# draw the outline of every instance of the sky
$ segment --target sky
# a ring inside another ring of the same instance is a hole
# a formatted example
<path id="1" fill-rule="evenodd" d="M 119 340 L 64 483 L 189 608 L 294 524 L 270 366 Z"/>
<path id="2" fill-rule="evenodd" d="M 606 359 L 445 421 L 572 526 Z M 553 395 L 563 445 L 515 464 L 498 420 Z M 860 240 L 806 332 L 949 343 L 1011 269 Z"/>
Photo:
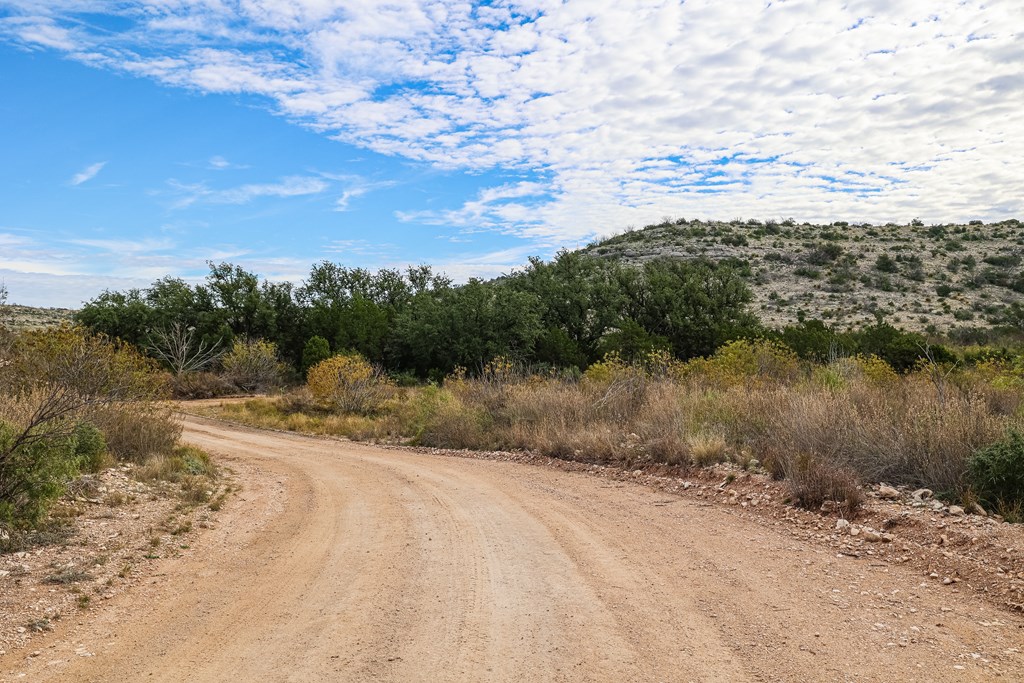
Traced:
<path id="1" fill-rule="evenodd" d="M 1024 4 L 1018 0 L 679 1 L 660 0 L 0 0 L 0 277 L 13 304 L 76 307 L 104 290 L 143 287 L 166 274 L 200 281 L 210 261 L 236 263 L 269 279 L 299 282 L 320 259 L 373 269 L 429 263 L 459 280 L 507 273 L 527 260 L 667 218 L 768 218 L 823 222 L 943 222 L 1024 218 Z"/>

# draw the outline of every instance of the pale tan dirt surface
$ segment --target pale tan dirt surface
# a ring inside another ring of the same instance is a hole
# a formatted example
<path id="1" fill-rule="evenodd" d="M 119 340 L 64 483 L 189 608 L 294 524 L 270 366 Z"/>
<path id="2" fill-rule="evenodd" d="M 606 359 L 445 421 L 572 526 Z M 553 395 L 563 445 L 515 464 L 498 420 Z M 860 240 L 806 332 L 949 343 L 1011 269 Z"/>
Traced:
<path id="1" fill-rule="evenodd" d="M 119 594 L 145 582 L 160 571 L 162 560 L 196 552 L 195 541 L 201 530 L 216 524 L 217 514 L 208 505 L 187 503 L 177 494 L 178 488 L 168 482 L 143 483 L 136 478 L 137 465 L 123 464 L 98 473 L 83 476 L 69 487 L 69 491 L 51 510 L 50 525 L 30 536 L 4 540 L 9 552 L 0 553 L 0 655 L 23 656 L 38 649 L 39 641 L 63 623 L 85 624 L 94 612 Z M 230 485 L 231 474 L 223 471 L 219 481 L 209 483 L 215 493 Z"/>
<path id="2" fill-rule="evenodd" d="M 1024 680 L 1024 618 L 967 592 L 923 577 L 918 569 L 876 557 L 843 555 L 825 543 L 797 538 L 784 522 L 747 515 L 744 509 L 580 473 L 490 459 L 455 458 L 242 428 L 200 418 L 185 418 L 185 439 L 219 456 L 245 483 L 199 540 L 205 551 L 164 560 L 159 578 L 113 599 L 84 627 L 61 624 L 32 658 L 21 652 L 0 657 L 0 680 L 111 681 L 906 681 Z"/>

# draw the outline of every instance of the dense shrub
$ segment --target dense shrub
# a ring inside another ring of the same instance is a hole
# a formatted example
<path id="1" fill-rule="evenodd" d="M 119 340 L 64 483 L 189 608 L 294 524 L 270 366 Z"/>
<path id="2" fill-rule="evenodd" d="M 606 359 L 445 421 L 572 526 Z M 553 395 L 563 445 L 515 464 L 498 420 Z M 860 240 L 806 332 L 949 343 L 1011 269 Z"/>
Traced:
<path id="1" fill-rule="evenodd" d="M 380 409 L 394 391 L 393 383 L 379 367 L 372 364 L 360 355 L 353 353 L 336 355 L 313 366 L 308 372 L 307 386 L 314 400 L 326 408 L 343 412 L 364 413 L 371 413 Z"/>
<path id="2" fill-rule="evenodd" d="M 0 335 L 0 502 L 0 524 L 7 526 L 30 526 L 40 521 L 51 503 L 62 493 L 67 483 L 82 470 L 95 471 L 106 465 L 110 455 L 125 455 L 128 446 L 146 438 L 153 431 L 142 427 L 140 420 L 151 416 L 171 438 L 161 440 L 161 448 L 170 448 L 179 433 L 167 414 L 157 415 L 152 407 L 165 390 L 165 375 L 132 348 L 71 326 Z"/>
<path id="3" fill-rule="evenodd" d="M 326 339 L 316 334 L 308 340 L 303 349 L 302 356 L 301 369 L 303 376 L 307 375 L 310 369 L 319 363 L 331 357 L 330 345 Z"/>
<path id="4" fill-rule="evenodd" d="M 201 372 L 187 372 L 173 377 L 170 383 L 171 395 L 178 399 L 204 399 L 215 398 L 229 395 L 238 391 L 237 387 L 226 377 L 217 373 L 200 371 Z"/>
<path id="5" fill-rule="evenodd" d="M 84 469 L 94 469 L 101 463 L 104 450 L 103 438 L 96 428 L 86 423 L 79 423 L 66 432 L 57 432 L 35 438 L 31 435 L 26 439 L 21 430 L 6 423 L 0 422 L 0 489 L 0 526 L 19 528 L 34 525 L 41 520 L 52 503 L 63 494 L 67 485 Z"/>
<path id="6" fill-rule="evenodd" d="M 1024 431 L 1010 430 L 1003 439 L 978 450 L 969 461 L 970 479 L 973 492 L 981 499 L 984 504 L 1003 509 L 1019 508 L 1024 501 Z"/>
<path id="7" fill-rule="evenodd" d="M 222 362 L 225 377 L 242 390 L 248 392 L 263 392 L 280 386 L 283 381 L 285 368 L 279 359 L 276 344 L 260 339 L 240 339 L 235 341 L 231 350 L 223 357 Z"/>

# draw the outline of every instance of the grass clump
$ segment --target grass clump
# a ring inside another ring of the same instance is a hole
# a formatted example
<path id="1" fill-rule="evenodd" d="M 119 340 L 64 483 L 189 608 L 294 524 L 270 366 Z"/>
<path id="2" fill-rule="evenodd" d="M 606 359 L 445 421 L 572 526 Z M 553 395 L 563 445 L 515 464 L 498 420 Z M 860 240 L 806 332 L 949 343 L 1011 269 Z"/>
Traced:
<path id="1" fill-rule="evenodd" d="M 154 456 L 134 472 L 136 478 L 144 482 L 169 486 L 187 507 L 208 503 L 216 488 L 216 480 L 220 474 L 207 453 L 193 446 L 178 446 L 171 454 Z"/>
<path id="2" fill-rule="evenodd" d="M 699 467 L 706 467 L 728 461 L 728 445 L 724 437 L 719 434 L 706 434 L 702 433 L 691 436 L 688 441 L 692 462 Z"/>
<path id="3" fill-rule="evenodd" d="M 66 570 L 50 575 L 43 579 L 43 584 L 56 585 L 67 585 L 90 580 L 94 577 L 84 571 L 73 569 L 66 569 Z"/>

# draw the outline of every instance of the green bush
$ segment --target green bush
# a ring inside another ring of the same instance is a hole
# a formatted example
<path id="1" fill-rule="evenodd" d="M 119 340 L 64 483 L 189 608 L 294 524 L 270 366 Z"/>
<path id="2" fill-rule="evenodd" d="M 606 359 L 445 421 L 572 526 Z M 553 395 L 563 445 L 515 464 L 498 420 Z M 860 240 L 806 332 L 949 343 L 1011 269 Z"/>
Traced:
<path id="1" fill-rule="evenodd" d="M 1024 501 L 1024 433 L 1011 428 L 1007 433 L 1004 439 L 979 450 L 970 458 L 968 465 L 972 489 L 983 503 L 1001 509 L 1012 509 Z"/>
<path id="2" fill-rule="evenodd" d="M 63 494 L 67 485 L 79 472 L 81 458 L 92 453 L 96 445 L 94 429 L 82 429 L 83 443 L 80 449 L 75 433 L 49 436 L 36 439 L 29 438 L 16 443 L 22 431 L 5 423 L 0 423 L 0 488 L 0 526 L 23 528 L 34 526 L 42 520 L 51 504 Z"/>
<path id="3" fill-rule="evenodd" d="M 93 424 L 86 422 L 81 422 L 76 428 L 74 433 L 75 445 L 74 453 L 82 470 L 90 472 L 98 472 L 108 466 L 111 460 L 107 450 L 106 440 L 102 432 Z"/>
<path id="4" fill-rule="evenodd" d="M 321 362 L 331 357 L 330 347 L 328 341 L 322 337 L 317 335 L 310 338 L 306 343 L 303 349 L 302 355 L 301 368 L 303 375 L 307 374 L 309 370 Z"/>

